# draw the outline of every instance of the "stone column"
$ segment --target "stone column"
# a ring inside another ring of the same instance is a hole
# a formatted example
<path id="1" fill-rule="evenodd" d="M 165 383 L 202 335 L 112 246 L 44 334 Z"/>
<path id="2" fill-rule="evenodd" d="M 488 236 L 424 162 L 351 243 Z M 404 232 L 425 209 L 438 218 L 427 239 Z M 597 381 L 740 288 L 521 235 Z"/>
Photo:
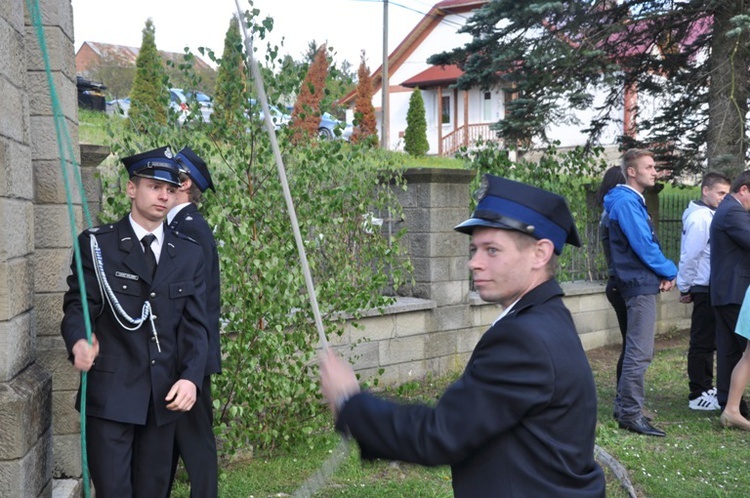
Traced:
<path id="1" fill-rule="evenodd" d="M 34 307 L 34 268 L 36 261 L 34 242 L 34 185 L 32 181 L 33 170 L 34 140 L 29 111 L 32 104 L 29 95 L 32 86 L 27 69 L 28 56 L 32 49 L 28 34 L 30 29 L 24 19 L 25 5 L 24 0 L 5 0 L 0 11 L 0 39 L 4 48 L 0 52 L 0 94 L 4 96 L 0 116 L 0 229 L 3 235 L 0 239 L 0 496 L 27 497 L 52 496 L 51 377 L 36 361 L 36 317 Z"/>
<path id="2" fill-rule="evenodd" d="M 28 126 L 30 137 L 32 170 L 28 180 L 33 192 L 33 212 L 29 212 L 28 221 L 33 220 L 33 259 L 35 271 L 33 277 L 34 326 L 37 339 L 36 352 L 37 364 L 46 371 L 51 373 L 54 380 L 54 391 L 50 393 L 49 412 L 54 414 L 50 429 L 52 450 L 48 453 L 51 474 L 55 479 L 55 496 L 77 493 L 78 484 L 81 474 L 78 414 L 72 406 L 79 376 L 69 363 L 59 329 L 62 312 L 62 296 L 66 288 L 65 279 L 69 272 L 73 234 L 81 229 L 80 196 L 77 190 L 72 161 L 61 164 L 61 155 L 78 154 L 77 123 L 77 98 L 73 36 L 73 15 L 70 0 L 40 0 L 44 36 L 48 60 L 64 126 L 73 143 L 69 144 L 58 144 L 53 108 L 43 54 L 30 13 L 26 11 L 25 28 L 25 66 L 28 85 Z M 63 179 L 63 166 L 67 172 L 77 223 L 71 228 L 67 205 L 68 197 Z M 61 485 L 64 479 L 69 479 L 74 485 Z M 27 5 L 23 0 L 19 0 L 19 4 Z"/>
<path id="3" fill-rule="evenodd" d="M 414 297 L 434 300 L 439 307 L 465 303 L 469 292 L 469 275 L 467 266 L 469 245 L 468 237 L 452 229 L 470 215 L 470 199 L 469 184 L 475 175 L 473 171 L 431 168 L 426 169 L 408 169 L 404 174 L 407 184 L 407 190 L 398 195 L 404 211 L 405 222 L 408 230 L 407 237 L 408 250 L 414 268 L 415 284 L 409 293 Z"/>
<path id="4" fill-rule="evenodd" d="M 80 165 L 81 169 L 81 177 L 83 185 L 89 213 L 92 219 L 92 224 L 95 225 L 101 224 L 98 219 L 98 215 L 101 210 L 102 194 L 102 183 L 99 177 L 99 165 L 110 155 L 111 151 L 110 146 L 85 144 L 81 144 L 80 149 L 81 161 Z"/>

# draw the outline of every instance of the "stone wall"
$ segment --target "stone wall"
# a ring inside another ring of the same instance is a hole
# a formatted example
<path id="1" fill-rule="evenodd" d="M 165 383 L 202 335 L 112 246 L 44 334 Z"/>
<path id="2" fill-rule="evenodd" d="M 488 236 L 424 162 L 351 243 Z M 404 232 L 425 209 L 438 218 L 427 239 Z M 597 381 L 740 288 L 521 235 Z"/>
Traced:
<path id="1" fill-rule="evenodd" d="M 80 476 L 80 458 L 52 459 L 57 443 L 58 418 L 53 415 L 53 406 L 70 404 L 71 399 L 58 399 L 51 386 L 65 382 L 66 375 L 51 375 L 60 356 L 59 335 L 60 300 L 70 255 L 71 235 L 63 228 L 68 226 L 65 192 L 62 187 L 60 162 L 43 55 L 25 0 L 0 0 L 0 93 L 3 97 L 0 112 L 0 229 L 3 235 L 0 239 L 0 496 L 17 497 L 60 496 L 52 476 L 63 476 L 69 460 L 69 474 Z M 49 64 L 60 102 L 60 109 L 75 142 L 77 131 L 77 98 L 73 50 L 73 20 L 70 0 L 39 0 L 39 4 Z M 79 491 L 74 480 L 68 488 L 70 495 Z M 66 430 L 76 438 L 78 424 Z"/>
<path id="2" fill-rule="evenodd" d="M 348 324 L 342 335 L 331 339 L 330 345 L 344 356 L 353 359 L 355 369 L 365 381 L 377 377 L 380 386 L 400 385 L 411 380 L 420 380 L 429 375 L 443 375 L 461 371 L 482 334 L 501 312 L 499 305 L 484 302 L 472 292 L 460 313 L 456 308 L 449 314 L 440 313 L 441 319 L 437 318 L 438 307 L 435 301 L 427 299 L 400 298 L 381 315 L 372 314 L 357 321 L 358 327 Z M 561 283 L 565 293 L 564 302 L 571 312 L 585 350 L 621 343 L 620 334 L 615 314 L 605 295 L 603 282 Z M 678 303 L 679 293 L 671 292 L 660 295 L 657 310 L 657 334 L 674 329 L 687 329 L 690 324 L 691 306 Z"/>

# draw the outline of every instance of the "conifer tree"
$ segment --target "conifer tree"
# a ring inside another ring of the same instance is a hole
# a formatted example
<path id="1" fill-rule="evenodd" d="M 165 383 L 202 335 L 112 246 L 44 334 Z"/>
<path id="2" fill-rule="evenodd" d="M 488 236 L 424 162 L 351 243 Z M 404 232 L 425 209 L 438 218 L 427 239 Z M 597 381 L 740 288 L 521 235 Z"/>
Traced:
<path id="1" fill-rule="evenodd" d="M 355 109 L 355 125 L 351 140 L 353 143 L 362 142 L 369 142 L 373 146 L 377 146 L 378 142 L 377 129 L 377 124 L 374 107 L 372 103 L 373 91 L 373 82 L 366 64 L 364 51 L 362 51 L 361 58 L 361 62 L 358 71 L 358 82 L 356 90 Z"/>
<path id="2" fill-rule="evenodd" d="M 429 57 L 428 62 L 437 65 L 457 64 L 465 73 L 457 81 L 458 89 L 500 87 L 513 89 L 519 97 L 507 103 L 505 116 L 496 127 L 507 143 L 521 142 L 534 137 L 544 138 L 548 124 L 569 119 L 571 110 L 589 110 L 595 112 L 586 129 L 594 145 L 611 124 L 623 120 L 619 112 L 628 92 L 638 92 L 637 126 L 624 131 L 623 145 L 653 148 L 677 177 L 682 172 L 722 171 L 733 177 L 745 168 L 749 150 L 747 136 L 750 90 L 750 4 L 733 0 L 686 1 L 662 0 L 570 0 L 566 2 L 495 0 L 476 10 L 460 32 L 473 36 L 463 47 Z M 641 142 L 632 138 L 635 129 Z"/>
<path id="3" fill-rule="evenodd" d="M 309 68 L 300 88 L 299 93 L 292 112 L 292 124 L 293 134 L 292 139 L 294 143 L 300 143 L 309 140 L 317 136 L 321 115 L 320 104 L 324 94 L 326 78 L 328 71 L 328 60 L 326 54 L 326 47 L 324 43 L 316 53 L 315 58 Z"/>
<path id="4" fill-rule="evenodd" d="M 129 111 L 129 116 L 133 125 L 137 129 L 143 129 L 150 119 L 162 124 L 166 123 L 167 109 L 169 97 L 165 85 L 166 75 L 163 63 L 155 45 L 155 28 L 150 17 L 146 22 L 143 32 L 142 42 L 136 62 L 136 72 L 130 96 L 131 104 Z"/>
<path id="5" fill-rule="evenodd" d="M 407 126 L 404 135 L 404 150 L 412 156 L 422 156 L 426 154 L 429 149 L 429 145 L 426 133 L 426 121 L 424 103 L 421 94 L 421 90 L 417 87 L 413 91 L 409 101 L 409 105 L 407 113 Z"/>
<path id="6" fill-rule="evenodd" d="M 232 16 L 225 36 L 223 53 L 219 65 L 213 103 L 214 111 L 211 118 L 213 123 L 225 123 L 230 125 L 237 120 L 233 119 L 238 115 L 238 109 L 246 109 L 247 90 L 243 52 L 243 45 L 240 30 L 239 22 L 236 16 Z"/>

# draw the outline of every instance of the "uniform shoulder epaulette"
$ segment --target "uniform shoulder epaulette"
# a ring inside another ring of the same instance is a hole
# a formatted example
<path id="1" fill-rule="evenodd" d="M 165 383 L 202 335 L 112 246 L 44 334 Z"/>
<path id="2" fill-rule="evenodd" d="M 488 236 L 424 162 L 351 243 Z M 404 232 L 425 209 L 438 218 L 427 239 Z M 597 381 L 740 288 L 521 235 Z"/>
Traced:
<path id="1" fill-rule="evenodd" d="M 89 228 L 84 231 L 84 233 L 97 235 L 98 234 L 106 233 L 110 232 L 114 230 L 114 224 L 105 224 L 107 225 L 102 225 L 94 227 Z"/>
<path id="2" fill-rule="evenodd" d="M 179 238 L 189 241 L 196 244 L 199 244 L 196 240 L 191 237 L 187 235 L 186 235 L 178 230 L 174 230 L 172 233 Z"/>

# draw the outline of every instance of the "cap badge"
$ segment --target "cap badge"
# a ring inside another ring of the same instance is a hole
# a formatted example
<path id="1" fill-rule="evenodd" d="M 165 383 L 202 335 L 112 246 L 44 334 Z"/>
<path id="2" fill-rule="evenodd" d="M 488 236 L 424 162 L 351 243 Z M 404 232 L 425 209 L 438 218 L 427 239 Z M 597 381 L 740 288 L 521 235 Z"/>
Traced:
<path id="1" fill-rule="evenodd" d="M 486 176 L 483 176 L 479 187 L 475 193 L 475 198 L 477 202 L 482 200 L 486 195 L 488 191 L 489 187 L 489 182 Z"/>

